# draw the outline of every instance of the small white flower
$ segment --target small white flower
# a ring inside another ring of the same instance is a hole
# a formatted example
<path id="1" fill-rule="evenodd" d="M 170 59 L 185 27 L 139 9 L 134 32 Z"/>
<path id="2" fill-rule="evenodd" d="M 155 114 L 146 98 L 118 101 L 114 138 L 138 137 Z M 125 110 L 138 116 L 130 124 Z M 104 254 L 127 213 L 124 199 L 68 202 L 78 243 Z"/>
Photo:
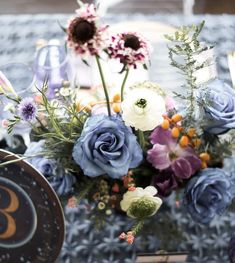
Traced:
<path id="1" fill-rule="evenodd" d="M 154 197 L 157 193 L 157 189 L 153 186 L 149 186 L 144 189 L 140 187 L 138 187 L 133 191 L 127 191 L 124 195 L 122 200 L 120 203 L 121 209 L 126 212 L 127 212 L 127 215 L 133 218 L 142 218 L 151 216 L 155 214 L 158 210 L 162 204 L 162 200 L 158 197 Z"/>
<path id="2" fill-rule="evenodd" d="M 126 124 L 142 131 L 152 130 L 156 127 L 161 123 L 163 119 L 162 115 L 166 112 L 166 108 L 164 98 L 155 91 L 151 89 L 147 88 L 137 88 L 128 92 L 122 104 L 122 112 L 123 110 L 122 117 Z"/>
<path id="3" fill-rule="evenodd" d="M 72 94 L 72 90 L 70 88 L 66 87 L 62 87 L 59 91 L 60 95 L 64 97 L 67 97 L 71 95 Z"/>

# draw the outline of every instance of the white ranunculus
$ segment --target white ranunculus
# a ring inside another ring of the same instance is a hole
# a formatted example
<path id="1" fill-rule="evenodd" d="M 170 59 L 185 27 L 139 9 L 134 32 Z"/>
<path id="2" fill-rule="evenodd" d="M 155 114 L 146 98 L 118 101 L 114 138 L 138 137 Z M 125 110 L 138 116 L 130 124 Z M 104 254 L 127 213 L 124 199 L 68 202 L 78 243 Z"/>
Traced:
<path id="1" fill-rule="evenodd" d="M 123 110 L 122 117 L 126 124 L 142 131 L 152 130 L 156 127 L 162 122 L 163 118 L 162 116 L 166 111 L 165 101 L 163 97 L 159 95 L 156 91 L 148 88 L 135 88 L 137 89 L 130 90 L 122 103 L 122 112 Z"/>
<path id="2" fill-rule="evenodd" d="M 138 187 L 133 191 L 128 191 L 123 195 L 123 199 L 120 203 L 121 209 L 126 212 L 127 212 L 127 215 L 133 218 L 144 217 L 148 217 L 153 215 L 157 212 L 160 207 L 162 203 L 162 200 L 158 197 L 154 197 L 157 193 L 157 189 L 153 186 L 149 186 L 144 189 L 140 187 Z"/>

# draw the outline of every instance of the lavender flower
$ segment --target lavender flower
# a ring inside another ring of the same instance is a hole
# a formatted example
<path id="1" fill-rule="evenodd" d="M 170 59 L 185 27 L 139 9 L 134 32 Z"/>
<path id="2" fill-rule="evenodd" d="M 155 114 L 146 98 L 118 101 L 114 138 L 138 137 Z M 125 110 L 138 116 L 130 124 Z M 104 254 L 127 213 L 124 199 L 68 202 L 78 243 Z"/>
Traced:
<path id="1" fill-rule="evenodd" d="M 20 103 L 18 107 L 20 117 L 25 121 L 31 121 L 35 120 L 37 112 L 37 107 L 33 99 L 34 98 L 26 97 L 28 98 L 24 98 Z"/>
<path id="2" fill-rule="evenodd" d="M 148 151 L 147 160 L 157 169 L 161 171 L 165 169 L 171 168 L 175 176 L 179 179 L 187 179 L 191 177 L 195 172 L 201 168 L 201 162 L 194 151 L 192 147 L 188 146 L 183 148 L 177 143 L 177 140 L 172 137 L 170 130 L 166 130 L 158 126 L 152 133 L 150 137 L 153 148 Z"/>
<path id="3" fill-rule="evenodd" d="M 112 36 L 111 42 L 108 48 L 108 52 L 111 58 L 118 59 L 120 60 L 120 63 L 124 64 L 124 66 L 137 68 L 137 64 L 141 64 L 143 65 L 149 62 L 149 47 L 147 42 L 143 37 L 138 34 L 134 32 L 128 32 L 126 33 L 122 33 L 115 35 L 117 36 Z"/>

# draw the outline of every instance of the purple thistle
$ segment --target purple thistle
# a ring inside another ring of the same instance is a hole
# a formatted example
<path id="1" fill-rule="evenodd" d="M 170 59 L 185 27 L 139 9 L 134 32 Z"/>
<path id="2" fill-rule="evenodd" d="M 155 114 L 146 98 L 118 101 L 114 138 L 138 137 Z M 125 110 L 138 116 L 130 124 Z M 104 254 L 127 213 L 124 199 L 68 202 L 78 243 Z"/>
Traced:
<path id="1" fill-rule="evenodd" d="M 19 110 L 19 114 L 21 118 L 25 121 L 32 121 L 36 118 L 37 108 L 37 107 L 33 99 L 29 97 L 25 98 L 20 102 L 18 110 Z"/>

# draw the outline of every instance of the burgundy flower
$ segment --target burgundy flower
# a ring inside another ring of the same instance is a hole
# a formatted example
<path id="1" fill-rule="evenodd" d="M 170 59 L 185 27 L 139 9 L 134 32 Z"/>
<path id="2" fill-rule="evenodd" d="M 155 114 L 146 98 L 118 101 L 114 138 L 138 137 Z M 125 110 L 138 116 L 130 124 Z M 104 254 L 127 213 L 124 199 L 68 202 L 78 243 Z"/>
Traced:
<path id="1" fill-rule="evenodd" d="M 136 68 L 138 63 L 143 65 L 149 62 L 149 49 L 148 44 L 144 38 L 138 34 L 136 33 L 130 32 L 126 32 L 128 33 L 120 33 L 115 36 L 112 36 L 111 41 L 111 42 L 108 48 L 108 52 L 111 58 L 118 59 L 124 66 Z"/>
<path id="2" fill-rule="evenodd" d="M 95 55 L 102 51 L 106 46 L 107 37 L 106 36 L 107 26 L 99 26 L 98 21 L 98 17 L 95 6 L 92 4 L 84 4 L 77 11 L 76 9 L 77 16 L 70 21 L 67 30 L 67 40 L 68 46 L 72 48 L 77 54 L 84 55 Z"/>
<path id="3" fill-rule="evenodd" d="M 173 171 L 171 169 L 167 169 L 165 170 L 159 172 L 159 173 L 155 175 L 154 180 L 154 185 L 157 189 L 158 190 L 158 194 L 162 197 L 166 197 L 170 195 L 173 189 L 174 190 L 178 185 L 176 179 L 175 179 Z"/>
<path id="4" fill-rule="evenodd" d="M 186 179 L 191 177 L 195 172 L 201 168 L 201 160 L 197 156 L 192 147 L 188 146 L 183 148 L 177 143 L 177 140 L 172 137 L 170 130 L 166 130 L 158 126 L 152 133 L 150 137 L 151 143 L 153 144 L 153 148 L 148 151 L 147 159 L 154 167 L 160 171 L 166 169 L 171 168 L 175 176 L 179 179 Z"/>

